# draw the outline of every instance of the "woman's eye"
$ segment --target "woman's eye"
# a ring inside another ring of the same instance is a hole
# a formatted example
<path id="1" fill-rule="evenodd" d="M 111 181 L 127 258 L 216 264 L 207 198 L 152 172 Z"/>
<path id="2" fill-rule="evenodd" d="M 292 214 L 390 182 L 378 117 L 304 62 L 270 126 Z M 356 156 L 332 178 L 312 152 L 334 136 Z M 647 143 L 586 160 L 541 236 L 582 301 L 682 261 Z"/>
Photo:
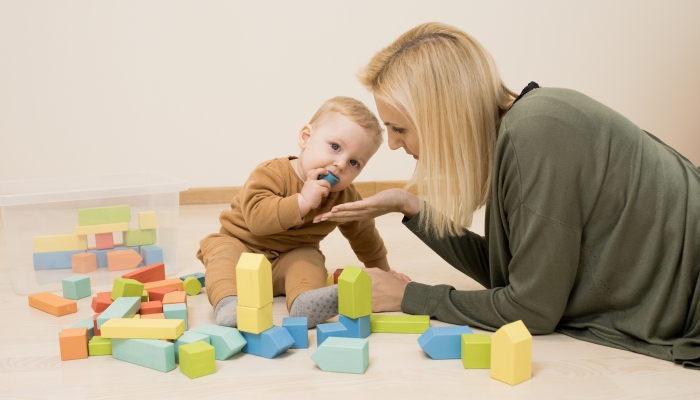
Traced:
<path id="1" fill-rule="evenodd" d="M 399 134 L 403 134 L 404 130 L 403 128 L 399 128 L 392 126 L 392 131 Z"/>
<path id="2" fill-rule="evenodd" d="M 350 163 L 353 167 L 356 167 L 360 164 L 355 160 L 351 160 Z"/>
<path id="3" fill-rule="evenodd" d="M 334 150 L 339 150 L 340 146 L 338 144 L 334 143 L 332 143 L 331 146 L 333 149 Z"/>

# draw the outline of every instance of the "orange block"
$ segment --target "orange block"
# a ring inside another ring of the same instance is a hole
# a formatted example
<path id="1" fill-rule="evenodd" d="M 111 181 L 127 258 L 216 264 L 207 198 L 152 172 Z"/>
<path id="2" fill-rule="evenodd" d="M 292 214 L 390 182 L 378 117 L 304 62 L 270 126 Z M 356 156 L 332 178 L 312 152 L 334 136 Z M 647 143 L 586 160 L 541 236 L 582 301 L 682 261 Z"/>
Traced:
<path id="1" fill-rule="evenodd" d="M 182 291 L 174 291 L 165 294 L 163 299 L 162 302 L 163 305 L 168 304 L 187 303 L 187 296 L 186 292 Z"/>
<path id="2" fill-rule="evenodd" d="M 162 280 L 153 282 L 145 283 L 143 288 L 150 293 L 150 290 L 161 287 L 171 287 L 179 291 L 184 291 L 183 285 L 183 281 L 178 278 L 172 278 L 174 279 Z"/>
<path id="3" fill-rule="evenodd" d="M 162 301 L 148 301 L 150 302 L 145 302 L 141 303 L 141 308 L 139 313 L 143 316 L 146 315 L 150 314 L 163 313 Z"/>
<path id="4" fill-rule="evenodd" d="M 135 271 L 122 275 L 122 278 L 133 279 L 141 283 L 146 283 L 165 280 L 165 269 L 163 263 L 157 263 L 139 269 Z"/>
<path id="5" fill-rule="evenodd" d="M 93 297 L 91 307 L 95 313 L 100 313 L 103 311 L 113 303 L 113 301 L 111 298 L 111 292 L 99 292 Z"/>
<path id="6" fill-rule="evenodd" d="M 62 361 L 88 358 L 88 331 L 86 327 L 81 327 L 79 328 L 73 328 L 63 329 L 60 333 L 59 340 L 61 359 Z"/>
<path id="7" fill-rule="evenodd" d="M 163 286 L 165 287 L 160 287 L 148 290 L 149 300 L 152 301 L 160 301 L 162 304 L 162 301 L 166 293 L 177 291 L 177 289 L 171 287 Z"/>
<path id="8" fill-rule="evenodd" d="M 72 271 L 76 273 L 85 273 L 97 270 L 97 261 L 95 253 L 89 253 L 84 253 L 73 254 L 71 257 Z"/>
<path id="9" fill-rule="evenodd" d="M 51 314 L 57 316 L 62 316 L 68 314 L 77 312 L 77 302 L 53 294 L 48 292 L 44 292 L 28 296 L 29 306 Z"/>
<path id="10" fill-rule="evenodd" d="M 164 313 L 153 313 L 155 314 L 150 314 L 142 315 L 141 318 L 144 319 L 165 319 Z"/>
<path id="11" fill-rule="evenodd" d="M 107 252 L 107 256 L 108 270 L 112 271 L 116 270 L 120 270 L 131 269 L 136 268 L 142 260 L 141 255 L 132 249 L 127 249 L 125 250 L 116 250 Z"/>

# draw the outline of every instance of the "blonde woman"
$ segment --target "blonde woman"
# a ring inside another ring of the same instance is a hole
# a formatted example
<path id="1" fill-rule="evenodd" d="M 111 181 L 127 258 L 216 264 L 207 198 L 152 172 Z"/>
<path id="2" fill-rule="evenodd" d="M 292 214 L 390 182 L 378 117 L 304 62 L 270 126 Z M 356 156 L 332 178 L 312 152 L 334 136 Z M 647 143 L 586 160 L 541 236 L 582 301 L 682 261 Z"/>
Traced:
<path id="1" fill-rule="evenodd" d="M 360 80 L 374 95 L 379 115 L 387 127 L 390 149 L 402 148 L 417 161 L 412 183 L 418 188 L 418 197 L 399 189 L 384 191 L 358 202 L 339 205 L 314 220 L 342 222 L 369 219 L 390 212 L 403 212 L 405 225 L 451 265 L 483 285 L 485 290 L 459 291 L 448 285 L 431 286 L 405 281 L 382 271 L 372 270 L 374 311 L 401 311 L 413 314 L 427 314 L 442 321 L 494 330 L 507 323 L 521 319 L 534 335 L 557 331 L 579 339 L 678 362 L 690 367 L 700 367 L 700 171 L 680 154 L 611 109 L 576 91 L 541 87 L 533 82 L 518 95 L 506 88 L 490 55 L 476 40 L 458 29 L 439 23 L 427 23 L 410 30 L 375 55 L 360 74 Z M 486 205 L 485 238 L 464 229 L 471 224 L 473 211 Z"/>

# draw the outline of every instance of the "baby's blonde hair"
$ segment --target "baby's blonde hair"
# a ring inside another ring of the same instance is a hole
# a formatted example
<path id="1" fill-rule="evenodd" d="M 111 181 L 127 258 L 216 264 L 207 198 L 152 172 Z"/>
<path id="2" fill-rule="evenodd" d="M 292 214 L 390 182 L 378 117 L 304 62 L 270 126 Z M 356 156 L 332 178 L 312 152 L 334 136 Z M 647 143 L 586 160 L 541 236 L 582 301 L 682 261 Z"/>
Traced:
<path id="1" fill-rule="evenodd" d="M 378 149 L 383 140 L 382 135 L 383 129 L 374 113 L 370 110 L 360 101 L 353 98 L 341 96 L 337 96 L 324 102 L 311 119 L 309 124 L 313 125 L 321 120 L 330 113 L 336 112 L 346 117 L 361 127 L 372 136 Z"/>
<path id="2" fill-rule="evenodd" d="M 460 234 L 464 228 L 471 225 L 474 211 L 485 204 L 489 199 L 491 182 L 491 170 L 500 119 L 512 102 L 516 95 L 503 84 L 494 61 L 485 48 L 469 35 L 451 26 L 440 23 L 426 23 L 409 30 L 387 47 L 376 53 L 358 77 L 362 84 L 378 98 L 403 114 L 417 134 L 420 148 L 419 160 L 409 185 L 415 184 L 420 198 L 424 199 L 431 207 L 422 206 L 420 226 L 435 236 Z"/>

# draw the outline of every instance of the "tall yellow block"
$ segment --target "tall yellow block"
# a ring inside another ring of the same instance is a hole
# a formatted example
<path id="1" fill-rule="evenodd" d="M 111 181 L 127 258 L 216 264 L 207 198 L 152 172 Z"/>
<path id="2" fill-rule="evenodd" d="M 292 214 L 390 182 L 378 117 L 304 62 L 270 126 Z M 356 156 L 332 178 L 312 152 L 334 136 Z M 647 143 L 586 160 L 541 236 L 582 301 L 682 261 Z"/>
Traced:
<path id="1" fill-rule="evenodd" d="M 531 378 L 532 352 L 532 337 L 523 322 L 520 320 L 503 326 L 494 333 L 491 338 L 491 369 L 490 373 L 491 377 L 511 385 L 515 385 Z"/>
<path id="2" fill-rule="evenodd" d="M 240 258 L 236 267 L 237 293 L 239 306 L 254 308 L 260 308 L 273 302 L 271 265 L 264 255 L 260 254 L 246 253 L 242 253 Z"/>
<path id="3" fill-rule="evenodd" d="M 87 250 L 87 236 L 82 235 L 63 234 L 65 235 L 58 235 L 36 236 L 34 238 L 34 252 L 37 253 L 67 251 Z"/>
<path id="4" fill-rule="evenodd" d="M 237 325 L 239 331 L 257 334 L 273 327 L 273 319 L 272 302 L 260 308 L 256 308 L 237 306 Z"/>

